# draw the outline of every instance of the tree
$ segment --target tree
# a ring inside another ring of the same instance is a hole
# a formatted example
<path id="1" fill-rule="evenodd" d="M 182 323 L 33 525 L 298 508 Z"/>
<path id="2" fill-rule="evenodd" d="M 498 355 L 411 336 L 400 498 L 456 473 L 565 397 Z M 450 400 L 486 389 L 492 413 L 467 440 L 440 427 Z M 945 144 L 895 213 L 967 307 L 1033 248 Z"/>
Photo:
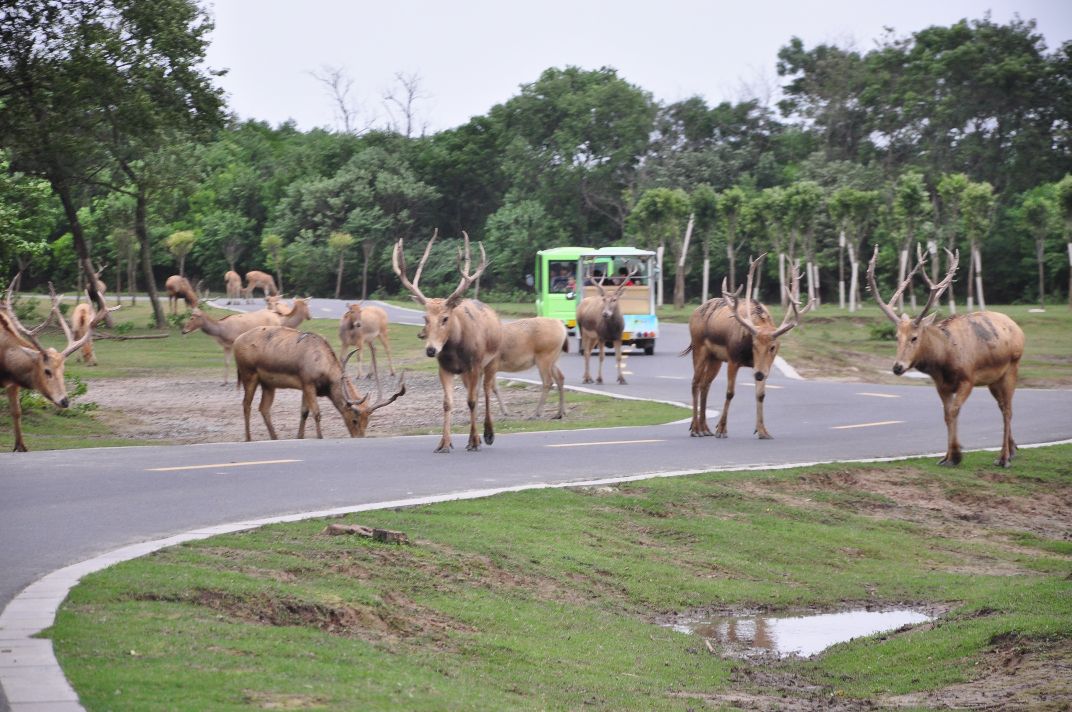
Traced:
<path id="1" fill-rule="evenodd" d="M 172 233 L 166 238 L 165 243 L 168 250 L 178 261 L 179 271 L 180 276 L 185 277 L 185 261 L 187 256 L 193 248 L 197 240 L 197 236 L 193 231 L 187 230 L 183 230 Z"/>
<path id="2" fill-rule="evenodd" d="M 285 259 L 284 244 L 283 240 L 279 235 L 272 233 L 268 233 L 263 236 L 260 244 L 261 248 L 268 256 L 272 267 L 276 274 L 277 288 L 281 294 L 283 291 L 282 269 Z"/>
<path id="3" fill-rule="evenodd" d="M 406 138 L 412 138 L 418 123 L 420 123 L 420 133 L 423 137 L 428 124 L 419 120 L 417 108 L 417 103 L 429 97 L 420 88 L 421 79 L 418 73 L 406 74 L 397 71 L 395 78 L 397 85 L 384 93 L 383 98 L 384 107 L 389 117 L 388 130 L 401 134 Z"/>
<path id="4" fill-rule="evenodd" d="M 695 218 L 695 228 L 699 236 L 703 256 L 701 302 L 706 302 L 709 297 L 710 245 L 717 225 L 718 215 L 718 195 L 710 184 L 702 184 L 695 189 L 690 197 L 690 209 Z"/>
<path id="5" fill-rule="evenodd" d="M 930 212 L 931 208 L 922 174 L 916 171 L 908 171 L 899 178 L 894 187 L 893 213 L 898 231 L 902 236 L 899 258 L 898 284 L 903 283 L 908 271 L 908 264 L 912 251 L 912 245 L 916 241 L 921 222 Z M 914 290 L 910 284 L 909 288 L 912 310 L 916 310 L 916 299 Z M 903 310 L 903 294 L 899 300 L 898 308 Z"/>
<path id="6" fill-rule="evenodd" d="M 963 226 L 962 214 L 964 195 L 971 181 L 963 172 L 944 175 L 937 185 L 935 209 L 939 230 L 945 237 L 945 248 L 951 253 L 957 249 Z M 951 283 L 947 289 L 950 314 L 956 314 L 954 287 Z M 933 282 L 938 282 L 939 252 L 935 250 L 931 277 Z M 947 257 L 947 269 L 951 264 L 951 257 Z"/>
<path id="7" fill-rule="evenodd" d="M 982 264 L 980 246 L 981 242 L 990 232 L 996 201 L 992 185 L 986 182 L 969 182 L 965 187 L 961 200 L 961 219 L 963 230 L 969 244 L 969 267 L 967 309 L 972 310 L 977 295 L 979 309 L 986 310 L 982 278 Z"/>
<path id="8" fill-rule="evenodd" d="M 639 234 L 644 243 L 657 245 L 660 258 L 660 265 L 664 266 L 661 259 L 669 240 L 677 266 L 675 273 L 674 304 L 678 309 L 684 306 L 685 267 L 684 262 L 687 247 L 683 233 L 684 223 L 690 214 L 690 204 L 689 197 L 684 191 L 657 188 L 646 191 L 637 202 L 629 216 L 629 222 L 632 231 Z M 661 276 L 660 278 L 659 296 L 661 301 Z M 678 235 L 683 235 L 680 242 L 676 239 Z"/>
<path id="9" fill-rule="evenodd" d="M 487 250 L 490 256 L 488 267 L 497 283 L 508 289 L 518 289 L 525 285 L 525 275 L 531 273 L 537 250 L 564 243 L 566 233 L 537 201 L 524 199 L 515 199 L 511 195 L 502 207 L 488 218 L 484 228 Z"/>
<path id="10" fill-rule="evenodd" d="M 736 253 L 740 246 L 738 242 L 738 223 L 741 211 L 746 200 L 746 194 L 740 187 L 734 186 L 719 194 L 717 207 L 718 213 L 726 226 L 726 250 L 729 278 L 729 290 L 733 291 L 737 289 L 736 278 Z"/>
<path id="11" fill-rule="evenodd" d="M 789 213 L 791 228 L 788 255 L 790 264 L 794 270 L 798 262 L 795 257 L 795 244 L 798 238 L 802 238 L 805 255 L 805 275 L 807 279 L 808 303 L 819 300 L 819 276 L 816 258 L 816 244 L 815 237 L 817 220 L 824 201 L 822 189 L 812 181 L 801 181 L 791 186 L 788 191 Z"/>
<path id="12" fill-rule="evenodd" d="M 125 266 L 125 271 L 127 279 L 127 288 L 131 301 L 131 305 L 136 304 L 136 273 L 135 269 L 139 248 L 136 238 L 132 230 L 124 228 L 117 228 L 108 236 L 117 261 L 116 270 L 118 283 L 118 276 L 124 272 L 121 266 Z M 118 303 L 121 285 L 117 283 L 116 288 L 116 298 Z"/>
<path id="13" fill-rule="evenodd" d="M 1045 307 L 1045 253 L 1046 241 L 1054 229 L 1057 216 L 1057 207 L 1050 197 L 1037 190 L 1027 194 L 1021 205 L 1021 222 L 1033 239 L 1034 243 L 1038 278 L 1038 296 L 1040 309 Z"/>
<path id="14" fill-rule="evenodd" d="M 1072 174 L 1066 174 L 1058 183 L 1056 187 L 1058 207 L 1064 223 L 1064 233 L 1069 262 L 1069 279 L 1068 298 L 1070 307 L 1072 307 Z"/>
<path id="15" fill-rule="evenodd" d="M 347 252 L 354 242 L 353 236 L 349 233 L 336 231 L 329 236 L 328 243 L 329 249 L 338 256 L 337 276 L 334 297 L 339 300 L 341 291 L 345 258 Z"/>
<path id="16" fill-rule="evenodd" d="M 859 283 L 861 254 L 865 242 L 871 228 L 877 220 L 881 197 L 878 191 L 863 191 L 851 188 L 842 188 L 832 194 L 828 202 L 828 210 L 840 229 L 839 246 L 843 245 L 847 249 L 851 272 L 848 290 L 848 307 L 850 312 L 856 312 L 860 303 Z M 844 276 L 842 272 L 839 276 L 839 300 L 844 286 Z"/>
<path id="17" fill-rule="evenodd" d="M 0 153 L 0 274 L 7 274 L 10 267 L 15 266 L 20 274 L 34 262 L 48 253 L 47 237 L 54 228 L 56 217 L 51 206 L 52 199 L 50 186 L 47 182 L 19 174 L 10 174 L 8 161 Z M 8 285 L 2 284 L 0 290 Z"/>

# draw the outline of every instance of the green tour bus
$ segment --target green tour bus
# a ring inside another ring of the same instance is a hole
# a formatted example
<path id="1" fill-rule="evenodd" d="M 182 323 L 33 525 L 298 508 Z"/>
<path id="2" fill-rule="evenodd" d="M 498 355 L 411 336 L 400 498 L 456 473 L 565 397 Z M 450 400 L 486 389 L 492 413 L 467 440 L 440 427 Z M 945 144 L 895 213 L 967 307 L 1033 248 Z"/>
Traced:
<path id="1" fill-rule="evenodd" d="M 625 322 L 623 343 L 642 349 L 648 355 L 652 355 L 659 329 L 655 308 L 655 280 L 658 274 L 658 267 L 654 252 L 630 247 L 610 247 L 598 248 L 570 246 L 543 250 L 537 253 L 534 280 L 537 315 L 559 319 L 565 323 L 570 335 L 576 335 L 576 308 L 581 298 L 598 294 L 598 289 L 590 281 L 603 277 L 603 289 L 615 289 L 626 279 L 619 303 Z"/>

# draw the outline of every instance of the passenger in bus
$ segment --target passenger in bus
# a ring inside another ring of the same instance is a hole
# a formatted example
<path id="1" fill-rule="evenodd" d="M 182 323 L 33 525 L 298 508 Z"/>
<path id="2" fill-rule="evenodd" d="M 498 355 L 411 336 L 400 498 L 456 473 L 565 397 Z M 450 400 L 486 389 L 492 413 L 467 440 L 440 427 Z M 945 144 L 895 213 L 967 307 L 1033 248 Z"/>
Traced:
<path id="1" fill-rule="evenodd" d="M 595 269 L 589 274 L 591 275 L 584 280 L 584 286 L 594 286 L 597 282 L 601 282 L 603 277 L 603 271 L 599 269 Z"/>
<path id="2" fill-rule="evenodd" d="M 558 293 L 567 291 L 568 287 L 569 275 L 563 273 L 562 269 L 556 266 L 553 270 L 553 275 L 551 281 L 551 292 Z"/>
<path id="3" fill-rule="evenodd" d="M 624 266 L 619 268 L 617 275 L 612 280 L 615 285 L 622 285 L 623 283 L 627 286 L 632 286 L 636 283 L 630 278 L 628 269 Z"/>

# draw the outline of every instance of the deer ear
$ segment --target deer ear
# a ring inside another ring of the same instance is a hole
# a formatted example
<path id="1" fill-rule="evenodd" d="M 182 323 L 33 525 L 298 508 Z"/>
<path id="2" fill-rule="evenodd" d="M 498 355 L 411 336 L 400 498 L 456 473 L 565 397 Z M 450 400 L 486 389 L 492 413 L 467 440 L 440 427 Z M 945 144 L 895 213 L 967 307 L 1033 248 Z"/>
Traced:
<path id="1" fill-rule="evenodd" d="M 920 323 L 921 326 L 931 326 L 936 319 L 938 313 L 931 313 L 922 319 Z"/>
<path id="2" fill-rule="evenodd" d="M 22 346 L 18 347 L 24 352 L 24 354 L 32 358 L 36 358 L 40 356 L 40 352 L 35 349 Z"/>

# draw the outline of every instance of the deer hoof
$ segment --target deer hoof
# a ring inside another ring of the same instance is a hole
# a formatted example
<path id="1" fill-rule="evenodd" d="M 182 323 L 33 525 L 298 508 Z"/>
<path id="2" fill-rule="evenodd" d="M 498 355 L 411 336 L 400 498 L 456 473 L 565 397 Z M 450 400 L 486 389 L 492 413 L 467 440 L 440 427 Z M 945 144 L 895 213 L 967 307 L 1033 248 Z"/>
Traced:
<path id="1" fill-rule="evenodd" d="M 759 439 L 764 440 L 773 439 L 773 436 L 768 433 L 757 433 L 758 440 Z"/>
<path id="2" fill-rule="evenodd" d="M 600 377 L 596 379 L 595 383 L 602 385 L 603 383 L 603 381 L 601 377 Z"/>
<path id="3" fill-rule="evenodd" d="M 995 461 L 995 465 L 1004 468 L 1011 468 L 1011 458 L 1000 458 Z"/>
<path id="4" fill-rule="evenodd" d="M 593 380 L 589 377 L 585 377 L 581 380 L 583 384 L 588 384 L 593 383 Z"/>
<path id="5" fill-rule="evenodd" d="M 618 379 L 618 383 L 624 385 L 628 383 L 624 377 L 619 377 Z"/>
<path id="6" fill-rule="evenodd" d="M 480 448 L 479 444 L 474 443 L 470 443 L 466 448 L 467 451 L 472 452 L 479 452 Z"/>
<path id="7" fill-rule="evenodd" d="M 716 430 L 713 436 L 719 439 L 723 439 L 728 438 L 728 433 L 724 430 Z"/>
<path id="8" fill-rule="evenodd" d="M 559 413 L 550 417 L 552 418 L 550 419 L 557 420 L 561 420 L 565 417 L 563 413 Z"/>
<path id="9" fill-rule="evenodd" d="M 496 435 L 492 432 L 486 432 L 484 435 L 484 443 L 488 445 L 492 445 Z M 476 444 L 479 446 L 479 439 Z"/>

